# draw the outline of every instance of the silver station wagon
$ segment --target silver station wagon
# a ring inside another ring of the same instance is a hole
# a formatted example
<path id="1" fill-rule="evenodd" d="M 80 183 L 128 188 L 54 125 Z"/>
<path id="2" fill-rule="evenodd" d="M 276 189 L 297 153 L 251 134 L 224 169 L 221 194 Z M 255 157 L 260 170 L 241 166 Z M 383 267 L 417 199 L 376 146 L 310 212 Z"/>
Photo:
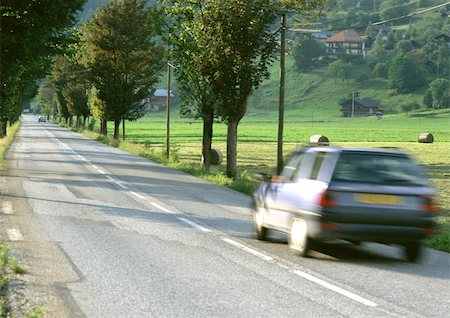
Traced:
<path id="1" fill-rule="evenodd" d="M 415 261 L 419 256 L 423 240 L 434 233 L 434 220 L 437 209 L 433 204 L 434 190 L 429 184 L 421 168 L 406 153 L 381 149 L 361 149 L 326 147 L 313 147 L 295 150 L 280 176 L 260 176 L 261 183 L 253 195 L 253 218 L 257 239 L 266 240 L 268 228 L 288 234 L 288 245 L 299 255 L 306 256 L 313 242 L 334 239 L 346 240 L 358 244 L 365 241 L 393 244 L 398 244 L 403 247 L 408 261 Z"/>

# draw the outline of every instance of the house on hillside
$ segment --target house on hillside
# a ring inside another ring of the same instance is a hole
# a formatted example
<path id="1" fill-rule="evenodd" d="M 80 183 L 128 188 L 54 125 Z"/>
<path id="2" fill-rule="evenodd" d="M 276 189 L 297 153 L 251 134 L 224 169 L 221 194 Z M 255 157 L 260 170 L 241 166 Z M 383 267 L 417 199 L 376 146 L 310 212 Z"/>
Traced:
<path id="1" fill-rule="evenodd" d="M 379 101 L 369 98 L 354 98 L 354 103 L 352 99 L 348 99 L 340 102 L 341 109 L 340 109 L 343 117 L 352 117 L 352 113 L 354 112 L 354 117 L 363 117 L 373 115 L 378 115 L 383 114 L 383 110 L 380 105 Z"/>
<path id="2" fill-rule="evenodd" d="M 450 32 L 446 32 L 448 33 L 442 33 L 436 36 L 435 39 L 438 40 L 442 40 L 447 44 L 448 45 L 446 46 L 450 48 Z"/>
<path id="3" fill-rule="evenodd" d="M 392 27 L 388 25 L 382 24 L 384 25 L 370 25 L 366 31 L 367 36 L 368 36 L 374 39 L 378 34 L 381 34 L 382 40 L 385 41 L 386 41 L 389 34 L 389 33 L 393 32 Z"/>
<path id="4" fill-rule="evenodd" d="M 149 96 L 147 103 L 147 112 L 157 112 L 166 107 L 167 99 L 167 89 L 156 89 L 153 95 Z M 176 96 L 171 92 L 170 93 L 171 101 L 175 101 Z"/>
<path id="5" fill-rule="evenodd" d="M 327 48 L 327 54 L 332 57 L 336 57 L 343 53 L 349 55 L 360 55 L 365 56 L 366 52 L 365 43 L 364 39 L 356 32 L 351 30 L 347 30 L 338 33 L 332 36 L 325 40 Z"/>

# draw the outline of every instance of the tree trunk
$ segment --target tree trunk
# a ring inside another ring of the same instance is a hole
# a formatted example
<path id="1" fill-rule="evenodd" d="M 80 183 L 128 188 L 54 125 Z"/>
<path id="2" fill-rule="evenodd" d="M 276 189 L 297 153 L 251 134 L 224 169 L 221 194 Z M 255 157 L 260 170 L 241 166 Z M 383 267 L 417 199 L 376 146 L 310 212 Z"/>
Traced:
<path id="1" fill-rule="evenodd" d="M 86 127 L 87 116 L 83 116 L 83 120 L 82 127 L 84 130 Z"/>
<path id="2" fill-rule="evenodd" d="M 123 119 L 122 122 L 122 140 L 125 140 L 125 119 Z"/>
<path id="3" fill-rule="evenodd" d="M 2 138 L 6 136 L 7 136 L 7 122 L 5 121 L 1 121 L 0 126 L 0 137 Z"/>
<path id="4" fill-rule="evenodd" d="M 117 140 L 119 139 L 119 132 L 121 119 L 117 120 L 118 119 L 114 120 L 114 139 Z"/>
<path id="5" fill-rule="evenodd" d="M 203 140 L 202 147 L 203 163 L 204 169 L 205 167 L 208 172 L 210 170 L 211 162 L 211 148 L 213 132 L 213 124 L 214 114 L 212 111 L 211 114 L 207 114 L 204 118 L 203 123 Z"/>
<path id="6" fill-rule="evenodd" d="M 237 148 L 237 135 L 238 121 L 228 121 L 227 138 L 227 163 L 226 172 L 226 176 L 234 179 L 236 175 Z"/>

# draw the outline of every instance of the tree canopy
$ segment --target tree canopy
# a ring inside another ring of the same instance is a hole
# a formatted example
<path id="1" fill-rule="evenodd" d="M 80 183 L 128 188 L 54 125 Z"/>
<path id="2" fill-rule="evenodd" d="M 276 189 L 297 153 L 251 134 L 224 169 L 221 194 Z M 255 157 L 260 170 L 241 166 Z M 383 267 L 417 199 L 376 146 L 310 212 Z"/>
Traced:
<path id="1" fill-rule="evenodd" d="M 123 0 L 119 2 L 112 1 L 101 7 L 96 15 L 82 28 L 81 37 L 82 58 L 85 66 L 90 69 L 93 83 L 97 90 L 96 96 L 102 100 L 106 106 L 103 120 L 113 120 L 115 124 L 114 137 L 118 139 L 119 126 L 121 119 L 136 120 L 144 115 L 146 106 L 143 101 L 150 93 L 158 78 L 157 74 L 161 68 L 164 49 L 153 38 L 155 30 L 151 29 L 147 23 L 147 15 L 146 0 Z"/>
<path id="2" fill-rule="evenodd" d="M 73 39 L 71 28 L 76 21 L 76 12 L 81 9 L 85 0 L 38 0 L 28 1 L 2 0 L 0 7 L 1 14 L 0 25 L 1 32 L 0 43 L 1 50 L 0 67 L 0 116 L 2 120 L 11 119 L 20 114 L 23 100 L 33 97 L 36 89 L 35 84 L 36 80 L 43 77 L 50 66 L 51 56 L 62 52 Z"/>

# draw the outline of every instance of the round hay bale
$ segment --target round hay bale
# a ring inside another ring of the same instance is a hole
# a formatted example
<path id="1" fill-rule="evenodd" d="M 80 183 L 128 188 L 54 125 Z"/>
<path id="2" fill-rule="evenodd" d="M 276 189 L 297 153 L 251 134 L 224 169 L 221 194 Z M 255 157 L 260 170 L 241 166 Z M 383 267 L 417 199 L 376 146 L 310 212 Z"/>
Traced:
<path id="1" fill-rule="evenodd" d="M 418 142 L 421 143 L 432 143 L 434 142 L 434 138 L 432 134 L 430 133 L 420 133 L 418 137 Z"/>
<path id="2" fill-rule="evenodd" d="M 326 136 L 320 135 L 311 135 L 309 141 L 310 146 L 329 146 L 329 140 Z"/>
<path id="3" fill-rule="evenodd" d="M 222 154 L 220 150 L 215 148 L 212 148 L 211 151 L 211 164 L 214 165 L 220 165 L 222 163 L 223 159 L 223 158 Z"/>
<path id="4" fill-rule="evenodd" d="M 220 165 L 223 161 L 223 156 L 220 150 L 221 149 L 211 148 L 210 156 L 211 164 L 214 165 Z M 202 163 L 204 163 L 204 158 L 202 155 Z"/>

